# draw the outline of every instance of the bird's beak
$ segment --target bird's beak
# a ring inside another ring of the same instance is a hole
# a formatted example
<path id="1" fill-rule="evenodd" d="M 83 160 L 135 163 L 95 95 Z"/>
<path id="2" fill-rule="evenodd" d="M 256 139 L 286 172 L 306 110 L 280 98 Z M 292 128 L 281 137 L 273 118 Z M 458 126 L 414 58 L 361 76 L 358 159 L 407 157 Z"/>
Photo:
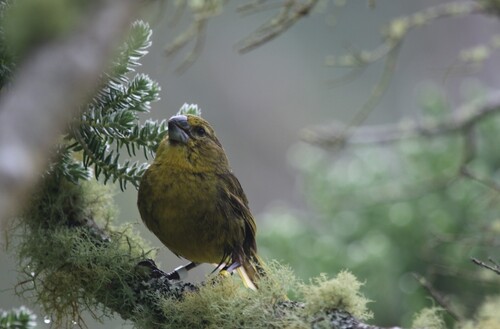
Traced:
<path id="1" fill-rule="evenodd" d="M 169 141 L 183 144 L 187 143 L 190 137 L 189 132 L 190 127 L 188 121 L 187 116 L 183 115 L 178 115 L 170 118 L 168 122 L 168 137 Z"/>

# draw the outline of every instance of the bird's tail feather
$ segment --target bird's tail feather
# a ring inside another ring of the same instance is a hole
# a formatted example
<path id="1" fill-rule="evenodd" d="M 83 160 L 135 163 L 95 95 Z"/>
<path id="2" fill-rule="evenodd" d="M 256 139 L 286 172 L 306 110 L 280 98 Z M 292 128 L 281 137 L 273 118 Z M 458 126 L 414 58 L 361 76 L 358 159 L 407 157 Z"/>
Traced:
<path id="1" fill-rule="evenodd" d="M 246 288 L 252 289 L 253 290 L 257 290 L 257 287 L 248 274 L 244 267 L 240 266 L 240 267 L 236 269 L 237 272 Z"/>
<path id="2" fill-rule="evenodd" d="M 258 280 L 265 276 L 266 271 L 265 270 L 265 265 L 261 258 L 255 253 L 251 257 L 243 262 L 242 262 L 241 266 L 237 268 L 237 272 L 241 278 L 245 286 L 253 290 L 257 290 L 258 286 Z"/>

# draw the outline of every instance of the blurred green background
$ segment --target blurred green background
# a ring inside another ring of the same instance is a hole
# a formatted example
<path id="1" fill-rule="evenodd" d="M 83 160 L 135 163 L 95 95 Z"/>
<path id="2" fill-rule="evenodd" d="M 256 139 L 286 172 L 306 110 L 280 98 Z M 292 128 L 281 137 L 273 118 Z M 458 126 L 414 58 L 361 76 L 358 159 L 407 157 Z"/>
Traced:
<path id="1" fill-rule="evenodd" d="M 301 128 L 333 121 L 349 121 L 368 97 L 382 70 L 382 62 L 371 65 L 354 82 L 332 88 L 329 82 L 347 71 L 324 66 L 326 56 L 344 54 L 349 49 L 371 49 L 381 41 L 380 29 L 392 19 L 443 1 L 406 1 L 376 2 L 375 8 L 369 8 L 366 1 L 352 1 L 341 7 L 325 0 L 320 6 L 321 11 L 305 18 L 277 39 L 245 55 L 239 55 L 233 46 L 271 16 L 268 11 L 241 18 L 235 11 L 238 2 L 229 2 L 221 15 L 208 22 L 205 45 L 199 59 L 181 76 L 173 72 L 182 55 L 168 61 L 162 49 L 188 25 L 189 19 L 185 16 L 172 28 L 172 6 L 148 8 L 143 16 L 154 28 L 153 45 L 140 70 L 161 84 L 161 101 L 153 105 L 152 118 L 163 119 L 175 114 L 183 103 L 198 103 L 206 120 L 211 122 L 224 146 L 234 171 L 245 190 L 258 223 L 258 243 L 263 256 L 289 264 L 304 281 L 325 272 L 331 276 L 343 269 L 349 269 L 365 284 L 364 293 L 374 301 L 375 323 L 382 325 L 408 324 L 414 312 L 433 303 L 412 275 L 417 273 L 430 280 L 436 289 L 448 295 L 450 302 L 461 314 L 468 315 L 486 294 L 498 293 L 499 279 L 471 265 L 469 257 L 498 257 L 500 228 L 498 191 L 457 175 L 462 154 L 461 139 L 455 136 L 429 141 L 410 141 L 387 147 L 363 147 L 331 152 L 299 142 Z M 461 49 L 487 42 L 500 28 L 500 23 L 492 17 L 475 16 L 463 18 L 445 19 L 411 33 L 402 48 L 394 75 L 387 93 L 366 120 L 366 124 L 398 123 L 402 118 L 439 120 L 459 105 L 499 88 L 500 76 L 496 70 L 498 58 L 495 54 L 480 67 L 461 66 L 455 70 Z M 120 209 L 120 221 L 135 223 L 137 231 L 159 249 L 159 265 L 167 271 L 185 262 L 172 255 L 143 225 L 135 205 L 136 191 L 130 188 L 124 193 L 117 191 L 116 200 Z M 498 179 L 500 151 L 496 148 L 498 120 L 493 118 L 483 124 L 478 134 L 480 152 L 470 166 L 483 177 Z M 25 303 L 15 297 L 13 287 L 16 282 L 15 259 L 3 251 L 0 255 L 0 307 L 8 309 Z M 114 320 L 103 324 L 88 322 L 89 328 L 122 327 L 125 321 Z M 196 282 L 212 269 L 206 266 L 190 277 Z M 38 312 L 41 323 L 44 315 Z"/>

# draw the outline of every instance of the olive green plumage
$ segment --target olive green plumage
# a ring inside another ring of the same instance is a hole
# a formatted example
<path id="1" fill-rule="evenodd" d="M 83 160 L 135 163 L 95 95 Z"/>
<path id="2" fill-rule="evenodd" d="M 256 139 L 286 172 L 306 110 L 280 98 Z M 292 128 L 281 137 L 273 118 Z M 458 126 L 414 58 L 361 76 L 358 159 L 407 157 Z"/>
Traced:
<path id="1" fill-rule="evenodd" d="M 238 180 L 232 173 L 225 153 L 210 124 L 202 118 L 192 115 L 173 116 L 169 121 L 169 133 L 159 146 L 155 159 L 142 178 L 138 196 L 138 206 L 142 219 L 148 228 L 175 254 L 196 263 L 232 264 L 236 262 L 240 264 L 253 283 L 263 272 L 257 253 L 255 238 L 256 232 L 256 225 L 248 205 L 248 201 Z"/>

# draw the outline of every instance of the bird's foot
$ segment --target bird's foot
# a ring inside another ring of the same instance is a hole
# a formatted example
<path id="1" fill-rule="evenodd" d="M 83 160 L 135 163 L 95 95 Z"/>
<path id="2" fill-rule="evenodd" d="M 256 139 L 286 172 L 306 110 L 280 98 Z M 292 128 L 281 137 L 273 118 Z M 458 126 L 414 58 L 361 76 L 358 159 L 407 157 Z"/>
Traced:
<path id="1" fill-rule="evenodd" d="M 166 275 L 169 280 L 182 280 L 188 277 L 188 271 L 194 268 L 199 264 L 192 262 L 188 264 L 180 266 L 174 269 L 175 270 L 166 274 Z"/>

